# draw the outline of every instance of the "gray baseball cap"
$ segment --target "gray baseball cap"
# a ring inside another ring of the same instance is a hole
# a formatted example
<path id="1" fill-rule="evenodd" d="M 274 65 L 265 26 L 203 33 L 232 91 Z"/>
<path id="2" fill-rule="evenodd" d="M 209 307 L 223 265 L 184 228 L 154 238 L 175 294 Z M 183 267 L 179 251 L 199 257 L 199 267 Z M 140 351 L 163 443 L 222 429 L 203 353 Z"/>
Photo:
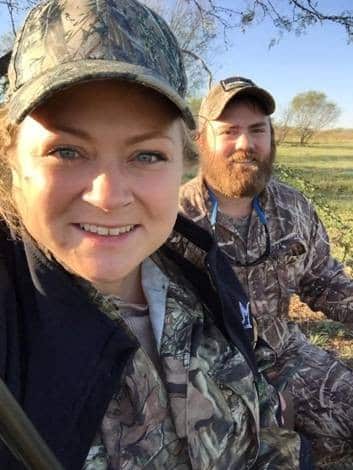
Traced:
<path id="1" fill-rule="evenodd" d="M 199 113 L 200 119 L 213 120 L 217 120 L 230 100 L 236 96 L 253 96 L 261 103 L 267 115 L 269 115 L 273 113 L 275 109 L 275 103 L 274 99 L 270 93 L 264 89 L 257 86 L 252 80 L 242 77 L 229 77 L 229 78 L 222 80 L 214 86 L 211 89 L 202 102 Z"/>
<path id="2" fill-rule="evenodd" d="M 191 128 L 195 127 L 193 116 L 185 101 L 187 82 L 181 52 L 174 36 L 165 21 L 153 11 L 135 0 L 48 0 L 41 3 L 30 11 L 21 30 L 17 36 L 8 71 L 9 85 L 7 96 L 10 121 L 21 122 L 25 116 L 56 92 L 85 81 L 101 79 L 117 79 L 134 82 L 155 90 L 170 100 L 179 110 L 187 125 Z"/>

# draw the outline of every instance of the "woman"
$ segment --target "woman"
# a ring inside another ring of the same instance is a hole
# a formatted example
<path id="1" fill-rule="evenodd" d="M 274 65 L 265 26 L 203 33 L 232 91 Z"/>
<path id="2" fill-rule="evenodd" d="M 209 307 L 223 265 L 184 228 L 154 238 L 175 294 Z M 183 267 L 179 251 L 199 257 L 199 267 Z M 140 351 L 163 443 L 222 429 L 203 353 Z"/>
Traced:
<path id="1" fill-rule="evenodd" d="M 299 435 L 281 428 L 277 423 L 278 396 L 258 372 L 250 342 L 255 339 L 242 330 L 239 305 L 247 304 L 239 285 L 235 295 L 233 275 L 207 234 L 182 218 L 178 219 L 173 236 L 179 236 L 195 250 L 201 251 L 210 272 L 206 274 L 163 244 L 172 231 L 177 215 L 177 195 L 182 173 L 183 154 L 191 148 L 190 130 L 195 125 L 183 98 L 186 87 L 184 70 L 177 43 L 163 20 L 135 0 L 71 1 L 50 0 L 32 9 L 18 38 L 10 63 L 8 100 L 3 110 L 1 192 L 2 216 L 7 223 L 1 239 L 1 352 L 1 376 L 62 464 L 66 469 L 174 468 L 187 469 L 304 468 Z M 18 468 L 4 449 L 1 454 L 1 468 Z M 229 270 L 230 287 L 219 283 L 218 270 Z"/>

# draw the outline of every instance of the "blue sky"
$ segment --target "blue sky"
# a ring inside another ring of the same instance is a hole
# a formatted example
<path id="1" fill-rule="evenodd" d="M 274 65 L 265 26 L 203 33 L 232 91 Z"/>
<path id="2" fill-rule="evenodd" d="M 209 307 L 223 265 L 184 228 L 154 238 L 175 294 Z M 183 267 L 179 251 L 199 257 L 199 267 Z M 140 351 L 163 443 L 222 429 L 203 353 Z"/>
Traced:
<path id="1" fill-rule="evenodd" d="M 353 128 L 353 43 L 348 45 L 344 29 L 336 25 L 326 23 L 309 28 L 306 34 L 298 37 L 293 34 L 285 34 L 278 44 L 270 49 L 268 47 L 270 40 L 277 35 L 269 20 L 248 28 L 244 34 L 237 30 L 228 35 L 232 45 L 225 49 L 222 40 L 210 65 L 216 80 L 233 75 L 241 75 L 251 78 L 259 85 L 271 91 L 276 100 L 279 111 L 285 107 L 296 94 L 304 91 L 313 90 L 325 92 L 329 99 L 337 103 L 343 112 L 336 126 Z M 320 0 L 319 4 L 325 12 L 353 9 L 353 0 Z M 8 28 L 8 19 L 3 6 L 0 10 L 0 34 Z M 244 0 L 218 0 L 218 3 L 228 7 L 235 8 L 244 3 Z M 276 0 L 281 3 L 287 0 Z"/>
<path id="2" fill-rule="evenodd" d="M 276 35 L 270 21 L 250 27 L 244 34 L 237 31 L 230 35 L 232 45 L 226 50 L 220 47 L 212 64 L 215 79 L 221 79 L 227 76 L 239 75 L 251 78 L 259 85 L 271 91 L 276 100 L 278 109 L 285 107 L 296 94 L 304 91 L 313 90 L 325 92 L 329 99 L 337 103 L 343 112 L 336 126 L 353 128 L 353 43 L 349 45 L 343 28 L 326 23 L 312 27 L 303 35 L 298 37 L 293 34 L 285 34 L 279 43 L 270 49 L 268 47 L 270 40 Z M 341 9 L 353 9 L 353 0 L 321 0 L 320 2 L 327 12 L 333 4 L 336 12 Z M 222 1 L 223 5 L 234 7 L 235 1 Z"/>

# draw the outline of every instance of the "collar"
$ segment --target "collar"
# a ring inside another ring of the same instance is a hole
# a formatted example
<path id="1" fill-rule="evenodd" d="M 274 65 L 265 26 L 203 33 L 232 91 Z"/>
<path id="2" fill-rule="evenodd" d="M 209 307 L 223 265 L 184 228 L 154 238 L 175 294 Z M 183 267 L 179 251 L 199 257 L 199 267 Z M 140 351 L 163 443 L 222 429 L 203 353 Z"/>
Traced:
<path id="1" fill-rule="evenodd" d="M 213 231 L 215 230 L 216 225 L 217 221 L 217 217 L 219 210 L 219 203 L 217 198 L 214 192 L 210 189 L 204 181 L 203 184 L 208 194 L 208 200 L 210 204 L 210 209 L 208 213 L 209 222 Z M 256 213 L 258 217 L 261 224 L 266 226 L 267 222 L 266 216 L 261 204 L 259 195 L 255 195 L 252 201 L 252 208 Z"/>
<path id="2" fill-rule="evenodd" d="M 110 399 L 118 388 L 127 362 L 136 349 L 136 344 L 112 321 L 100 312 L 98 308 L 74 281 L 72 276 L 54 261 L 47 258 L 31 240 L 27 238 L 20 244 L 16 248 L 16 270 L 15 287 L 20 296 L 18 300 L 24 322 L 26 326 L 25 337 L 28 344 L 28 360 L 24 408 L 41 434 L 46 440 L 65 468 L 81 468 Z"/>
<path id="3" fill-rule="evenodd" d="M 158 351 L 160 350 L 161 341 L 166 311 L 167 295 L 169 283 L 169 279 L 151 258 L 148 258 L 143 262 L 141 270 L 142 286 L 148 305 L 150 319 Z"/>

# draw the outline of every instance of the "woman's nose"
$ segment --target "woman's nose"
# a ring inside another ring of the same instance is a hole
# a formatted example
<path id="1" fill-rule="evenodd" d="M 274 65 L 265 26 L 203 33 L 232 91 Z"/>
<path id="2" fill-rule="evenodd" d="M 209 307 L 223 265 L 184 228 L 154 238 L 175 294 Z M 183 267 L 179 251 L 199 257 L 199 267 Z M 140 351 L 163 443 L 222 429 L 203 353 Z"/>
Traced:
<path id="1" fill-rule="evenodd" d="M 92 179 L 89 186 L 84 193 L 83 197 L 84 201 L 104 211 L 111 211 L 120 207 L 126 206 L 133 202 L 133 192 L 131 188 L 127 177 L 117 168 L 110 168 L 96 174 Z"/>

